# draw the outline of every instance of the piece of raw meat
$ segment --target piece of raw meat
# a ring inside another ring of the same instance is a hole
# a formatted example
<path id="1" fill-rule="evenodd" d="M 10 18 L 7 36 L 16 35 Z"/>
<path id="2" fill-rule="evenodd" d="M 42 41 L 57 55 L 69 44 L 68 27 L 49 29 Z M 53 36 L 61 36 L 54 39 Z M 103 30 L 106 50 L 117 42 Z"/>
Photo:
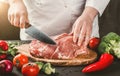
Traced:
<path id="1" fill-rule="evenodd" d="M 89 53 L 89 51 L 86 51 L 88 50 L 84 48 L 79 46 L 75 43 L 73 41 L 73 36 L 71 35 L 69 35 L 65 33 L 60 35 L 59 35 L 55 37 L 54 36 L 54 40 L 55 40 L 57 44 L 56 45 L 52 45 L 41 42 L 37 40 L 33 40 L 30 44 L 30 48 L 29 50 L 31 55 L 35 56 L 36 57 L 51 59 L 72 59 L 78 56 L 78 55 L 85 54 Z"/>

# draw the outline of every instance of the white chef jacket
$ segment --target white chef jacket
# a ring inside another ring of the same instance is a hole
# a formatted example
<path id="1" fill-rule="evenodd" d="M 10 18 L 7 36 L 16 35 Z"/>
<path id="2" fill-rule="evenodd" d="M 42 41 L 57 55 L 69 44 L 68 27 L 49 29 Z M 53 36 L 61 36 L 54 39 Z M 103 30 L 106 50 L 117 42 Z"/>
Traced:
<path id="1" fill-rule="evenodd" d="M 95 8 L 97 11 L 98 9 L 99 14 L 95 19 L 93 23 L 92 34 L 91 36 L 94 37 L 92 36 L 97 37 L 99 37 L 99 32 L 98 21 L 98 17 L 100 14 L 101 16 L 103 12 L 110 0 L 23 0 L 27 9 L 28 13 L 28 16 L 30 24 L 31 24 L 41 31 L 45 33 L 50 36 L 59 35 L 57 34 L 66 33 L 64 32 L 69 33 L 71 31 L 73 24 L 77 18 L 81 15 L 83 11 L 85 6 L 89 6 Z M 33 39 L 32 37 L 25 33 L 25 29 L 21 29 L 20 34 L 20 39 L 23 40 L 29 40 Z"/>

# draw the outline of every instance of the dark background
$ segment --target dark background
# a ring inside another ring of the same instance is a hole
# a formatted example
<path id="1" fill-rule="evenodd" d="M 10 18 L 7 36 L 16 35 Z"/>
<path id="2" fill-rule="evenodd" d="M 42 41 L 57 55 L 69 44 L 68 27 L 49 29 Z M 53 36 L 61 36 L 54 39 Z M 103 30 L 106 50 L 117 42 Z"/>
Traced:
<path id="1" fill-rule="evenodd" d="M 110 2 L 106 9 L 105 10 L 102 16 L 103 17 L 100 17 L 99 21 L 100 33 L 101 37 L 105 35 L 110 32 L 115 32 L 120 35 L 120 0 L 110 0 Z"/>
<path id="2" fill-rule="evenodd" d="M 105 10 L 102 16 L 102 17 L 99 18 L 100 35 L 101 37 L 105 35 L 110 32 L 115 32 L 119 34 L 120 36 L 120 0 L 111 0 L 109 4 Z M 0 2 L 0 39 L 10 40 L 14 40 L 19 39 L 19 28 L 13 26 L 12 27 L 8 21 L 7 17 L 7 13 L 9 6 L 7 4 Z"/>

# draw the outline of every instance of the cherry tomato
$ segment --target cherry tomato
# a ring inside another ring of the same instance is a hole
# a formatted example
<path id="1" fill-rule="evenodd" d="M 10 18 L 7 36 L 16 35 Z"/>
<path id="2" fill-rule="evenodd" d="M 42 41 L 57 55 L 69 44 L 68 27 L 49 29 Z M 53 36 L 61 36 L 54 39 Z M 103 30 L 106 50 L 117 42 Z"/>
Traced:
<path id="1" fill-rule="evenodd" d="M 29 62 L 28 57 L 26 55 L 22 54 L 20 54 L 16 55 L 13 59 L 13 63 L 16 67 L 20 68 L 25 64 Z"/>
<path id="2" fill-rule="evenodd" d="M 96 49 L 98 46 L 100 42 L 100 38 L 95 37 L 91 39 L 90 38 L 89 44 L 89 48 L 94 49 Z"/>
<path id="3" fill-rule="evenodd" d="M 37 64 L 35 63 L 28 63 L 24 65 L 23 66 L 21 71 L 23 75 L 24 76 L 38 76 L 39 70 L 39 68 Z"/>

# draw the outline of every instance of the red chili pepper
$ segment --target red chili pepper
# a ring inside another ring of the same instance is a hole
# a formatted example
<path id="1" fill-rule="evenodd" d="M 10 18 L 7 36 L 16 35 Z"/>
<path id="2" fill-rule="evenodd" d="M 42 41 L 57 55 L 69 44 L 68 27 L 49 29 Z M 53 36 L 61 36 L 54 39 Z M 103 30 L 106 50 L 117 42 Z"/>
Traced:
<path id="1" fill-rule="evenodd" d="M 99 61 L 96 62 L 87 66 L 84 68 L 83 68 L 82 72 L 84 73 L 88 73 L 102 70 L 106 68 L 111 65 L 114 59 L 114 58 L 111 54 L 105 53 L 103 54 L 102 54 L 99 60 Z"/>
<path id="2" fill-rule="evenodd" d="M 2 40 L 0 40 L 0 47 L 3 51 L 7 51 L 8 49 L 8 45 L 6 41 Z"/>

